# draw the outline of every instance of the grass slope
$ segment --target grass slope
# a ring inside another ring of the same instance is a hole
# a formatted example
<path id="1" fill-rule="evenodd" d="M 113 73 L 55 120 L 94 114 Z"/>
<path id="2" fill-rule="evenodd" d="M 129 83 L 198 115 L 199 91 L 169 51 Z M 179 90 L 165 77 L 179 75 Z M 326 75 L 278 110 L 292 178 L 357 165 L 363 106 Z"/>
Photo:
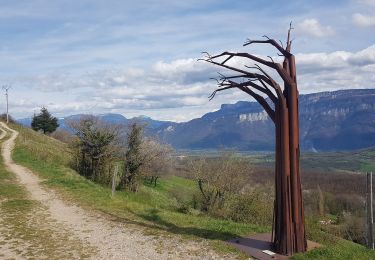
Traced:
<path id="1" fill-rule="evenodd" d="M 96 184 L 80 176 L 68 167 L 71 157 L 68 147 L 61 142 L 19 126 L 12 126 L 20 132 L 16 145 L 13 157 L 16 162 L 30 168 L 44 179 L 46 185 L 57 190 L 65 197 L 79 203 L 84 206 L 99 210 L 117 217 L 121 221 L 126 221 L 148 227 L 149 233 L 155 235 L 173 233 L 182 235 L 189 239 L 211 239 L 214 246 L 224 252 L 235 250 L 225 245 L 222 241 L 235 237 L 261 232 L 269 232 L 271 227 L 266 227 L 218 219 L 198 214 L 186 214 L 178 212 L 178 201 L 173 194 L 181 192 L 196 193 L 196 186 L 192 181 L 177 177 L 162 178 L 156 188 L 147 186 L 143 186 L 138 193 L 119 192 L 112 198 L 110 189 Z M 295 256 L 296 259 L 375 259 L 375 253 L 362 246 L 322 233 L 315 224 L 308 225 L 309 239 L 322 243 L 324 247 L 307 253 Z"/>
<path id="2" fill-rule="evenodd" d="M 36 201 L 30 199 L 25 189 L 20 186 L 14 175 L 6 170 L 2 161 L 2 157 L 0 155 L 0 259 L 8 259 L 6 250 L 11 252 L 19 257 L 27 259 L 57 259 L 88 258 L 93 250 L 91 247 L 85 247 L 76 239 L 66 232 L 57 232 L 54 223 L 45 223 L 49 216 L 44 213 L 42 205 Z"/>
<path id="3" fill-rule="evenodd" d="M 179 191 L 190 192 L 197 192 L 195 182 L 179 177 L 162 178 L 158 183 L 157 187 L 141 186 L 139 193 L 123 192 L 117 192 L 112 199 L 110 188 L 98 185 L 82 177 L 68 167 L 71 156 L 66 145 L 56 140 L 19 126 L 12 126 L 20 132 L 13 155 L 14 161 L 31 169 L 43 179 L 45 185 L 58 191 L 67 199 L 77 202 L 84 206 L 102 211 L 116 217 L 121 221 L 131 222 L 148 228 L 150 234 L 161 235 L 171 233 L 179 234 L 188 239 L 212 239 L 212 245 L 222 252 L 236 251 L 220 241 L 239 236 L 261 232 L 271 231 L 269 227 L 262 227 L 254 225 L 212 218 L 204 215 L 194 214 L 186 214 L 178 212 L 178 202 L 173 195 Z"/>

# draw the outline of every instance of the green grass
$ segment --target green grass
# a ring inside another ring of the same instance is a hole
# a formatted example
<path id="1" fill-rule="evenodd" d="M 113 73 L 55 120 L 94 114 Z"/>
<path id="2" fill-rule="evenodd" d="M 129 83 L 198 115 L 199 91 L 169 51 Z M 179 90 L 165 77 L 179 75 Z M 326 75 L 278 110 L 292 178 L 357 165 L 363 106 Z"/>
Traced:
<path id="1" fill-rule="evenodd" d="M 30 168 L 45 180 L 44 184 L 60 192 L 65 198 L 79 203 L 83 206 L 102 211 L 116 217 L 118 220 L 146 227 L 149 234 L 158 235 L 178 234 L 187 239 L 209 239 L 214 247 L 223 252 L 234 252 L 233 248 L 229 247 L 222 241 L 235 237 L 248 235 L 261 232 L 269 232 L 271 228 L 219 219 L 196 213 L 178 213 L 179 200 L 174 194 L 194 194 L 197 190 L 196 184 L 190 180 L 174 176 L 160 179 L 157 186 L 143 185 L 137 193 L 119 192 L 112 198 L 110 189 L 96 184 L 80 176 L 68 167 L 71 156 L 68 148 L 65 144 L 22 127 L 14 126 L 20 133 L 15 149 L 13 157 L 16 162 Z M 295 259 L 375 259 L 375 254 L 362 246 L 321 232 L 318 227 L 311 225 L 309 229 L 309 239 L 322 243 L 325 247 L 300 255 L 295 255 Z M 372 157 L 365 161 L 371 161 Z"/>
<path id="2" fill-rule="evenodd" d="M 26 191 L 18 182 L 14 175 L 6 170 L 2 161 L 2 157 L 0 157 L 0 247 L 5 246 L 19 257 L 27 259 L 57 259 L 86 258 L 91 255 L 90 251 L 95 250 L 87 245 L 83 246 L 80 241 L 72 237 L 69 233 L 57 231 L 53 223 L 48 223 L 48 215 L 41 204 L 31 199 Z M 0 258 L 5 257 L 4 252 L 0 251 Z"/>
<path id="3" fill-rule="evenodd" d="M 366 249 L 362 246 L 348 241 L 347 240 L 339 239 L 334 245 L 330 245 L 320 248 L 313 250 L 304 254 L 299 254 L 294 256 L 293 259 L 331 259 L 331 260 L 335 259 L 339 260 L 344 259 L 354 259 L 352 260 L 361 259 L 375 259 L 375 255 L 374 251 Z"/>
<path id="4" fill-rule="evenodd" d="M 375 251 L 368 249 L 361 245 L 352 242 L 321 231 L 319 224 L 317 224 L 316 219 L 307 217 L 306 222 L 307 235 L 308 239 L 316 242 L 322 245 L 322 247 L 315 249 L 303 254 L 297 254 L 292 257 L 292 259 L 325 259 L 329 260 L 338 259 L 375 259 Z"/>
<path id="5" fill-rule="evenodd" d="M 264 227 L 214 218 L 205 215 L 195 214 L 186 214 L 178 212 L 178 200 L 172 195 L 180 190 L 187 194 L 197 192 L 196 184 L 190 180 L 174 176 L 159 179 L 156 187 L 149 185 L 143 185 L 137 193 L 117 191 L 114 197 L 111 196 L 111 189 L 94 183 L 79 175 L 68 166 L 71 156 L 68 148 L 65 144 L 48 137 L 19 126 L 12 126 L 20 132 L 13 155 L 14 161 L 31 169 L 44 180 L 44 184 L 60 192 L 66 199 L 78 202 L 83 206 L 102 211 L 118 218 L 118 220 L 140 225 L 150 229 L 152 233 L 158 232 L 165 235 L 170 233 L 181 235 L 185 238 L 198 240 L 202 239 L 210 239 L 214 247 L 223 252 L 235 251 L 222 242 L 230 238 L 262 232 L 269 232 L 271 227 Z"/>

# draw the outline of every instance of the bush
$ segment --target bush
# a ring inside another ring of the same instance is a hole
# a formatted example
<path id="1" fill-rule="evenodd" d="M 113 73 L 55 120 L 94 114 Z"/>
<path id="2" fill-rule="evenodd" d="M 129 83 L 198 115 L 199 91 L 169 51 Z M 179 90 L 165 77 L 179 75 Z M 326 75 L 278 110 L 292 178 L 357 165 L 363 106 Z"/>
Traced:
<path id="1" fill-rule="evenodd" d="M 216 212 L 228 219 L 240 222 L 255 224 L 263 226 L 268 226 L 272 225 L 273 203 L 273 198 L 272 194 L 268 191 L 257 189 L 253 191 L 243 194 L 233 195 L 228 201 L 221 211 Z"/>
<path id="2" fill-rule="evenodd" d="M 195 175 L 202 199 L 202 210 L 208 212 L 217 208 L 220 209 L 224 206 L 226 199 L 232 195 L 242 192 L 246 184 L 243 177 L 251 172 L 252 170 L 249 164 L 242 158 L 237 157 L 233 152 L 222 152 L 217 160 L 213 160 L 206 157 L 190 162 L 190 166 Z"/>
<path id="3" fill-rule="evenodd" d="M 363 209 L 365 208 L 365 200 L 361 196 L 352 194 L 327 194 L 326 203 L 329 210 L 329 213 L 336 215 L 340 214 L 343 212 L 350 212 L 356 215 L 359 215 L 363 213 Z"/>
<path id="4" fill-rule="evenodd" d="M 51 137 L 64 143 L 65 143 L 69 144 L 73 142 L 74 138 L 74 136 L 70 133 L 67 131 L 59 129 L 56 130 L 56 131 L 49 135 L 51 136 Z"/>
<path id="5" fill-rule="evenodd" d="M 200 199 L 200 195 L 194 192 L 176 187 L 177 188 L 172 188 L 170 192 L 169 193 L 176 199 L 177 205 L 177 211 L 181 212 L 182 213 L 189 213 L 195 210 L 199 209 L 202 202 Z"/>
<path id="6" fill-rule="evenodd" d="M 7 115 L 8 114 L 4 113 L 0 115 L 0 120 L 4 122 L 8 121 L 7 120 Z M 9 116 L 9 123 L 17 124 L 15 123 L 17 123 L 15 119 L 10 115 Z"/>

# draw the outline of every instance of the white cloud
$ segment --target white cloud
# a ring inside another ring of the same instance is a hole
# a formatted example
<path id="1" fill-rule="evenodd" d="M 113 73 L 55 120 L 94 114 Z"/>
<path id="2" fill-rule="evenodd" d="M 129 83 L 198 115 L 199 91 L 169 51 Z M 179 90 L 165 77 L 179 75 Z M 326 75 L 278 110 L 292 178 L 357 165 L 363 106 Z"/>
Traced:
<path id="1" fill-rule="evenodd" d="M 316 37 L 322 37 L 331 36 L 335 34 L 335 32 L 331 26 L 323 26 L 317 19 L 311 18 L 313 19 L 306 19 L 296 25 L 295 27 L 297 34 L 303 34 L 310 35 Z"/>
<path id="2" fill-rule="evenodd" d="M 297 69 L 299 73 L 299 84 L 301 93 L 309 93 L 321 91 L 326 91 L 342 89 L 361 88 L 375 88 L 374 78 L 375 66 L 375 44 L 367 48 L 357 52 L 347 52 L 341 51 L 329 53 L 296 54 Z"/>
<path id="3" fill-rule="evenodd" d="M 375 15 L 366 15 L 359 13 L 355 13 L 354 15 L 353 13 L 352 19 L 355 24 L 362 27 L 368 27 L 375 26 Z"/>
<path id="4" fill-rule="evenodd" d="M 45 105 L 58 116 L 80 113 L 120 113 L 126 116 L 147 115 L 156 119 L 185 121 L 219 108 L 222 103 L 233 103 L 239 100 L 250 100 L 249 96 L 237 90 L 230 90 L 219 93 L 212 101 L 208 101 L 208 96 L 215 88 L 215 82 L 209 79 L 219 71 L 219 67 L 192 59 L 177 59 L 169 62 L 159 61 L 147 68 L 141 70 L 136 68 L 124 68 L 93 71 L 82 74 L 58 74 L 30 77 L 21 83 L 15 81 L 12 96 L 17 96 L 17 102 L 11 103 L 12 112 L 18 115 L 29 115 L 38 110 L 40 106 Z M 342 51 L 315 53 L 306 53 L 296 54 L 296 58 L 300 93 L 307 93 L 331 90 L 357 88 L 374 88 L 375 76 L 375 44 L 357 52 Z M 231 65 L 240 66 L 247 64 L 242 60 L 234 60 Z M 19 85 L 25 86 L 27 82 L 31 82 L 27 87 L 27 91 L 18 90 Z M 227 71 L 226 75 L 232 74 Z"/>
<path id="5" fill-rule="evenodd" d="M 365 66 L 375 64 L 375 44 L 357 52 L 338 51 L 330 53 L 319 53 L 301 54 L 297 54 L 296 57 L 299 69 L 300 69 L 305 73 L 312 72 L 316 72 L 319 70 L 339 70 L 345 68 L 356 66 Z"/>
<path id="6" fill-rule="evenodd" d="M 375 6 L 375 0 L 358 0 L 359 3 L 372 6 Z"/>

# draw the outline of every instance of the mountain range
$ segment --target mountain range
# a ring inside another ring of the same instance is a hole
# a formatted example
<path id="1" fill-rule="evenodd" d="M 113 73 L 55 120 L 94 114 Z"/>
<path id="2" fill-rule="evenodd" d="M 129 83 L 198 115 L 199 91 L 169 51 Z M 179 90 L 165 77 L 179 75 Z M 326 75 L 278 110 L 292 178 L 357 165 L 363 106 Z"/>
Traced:
<path id="1" fill-rule="evenodd" d="M 135 120 L 146 123 L 145 133 L 149 135 L 157 135 L 161 140 L 170 144 L 177 149 L 209 149 L 232 148 L 239 150 L 254 151 L 273 151 L 275 138 L 273 123 L 259 104 L 255 102 L 240 101 L 234 104 L 223 104 L 218 111 L 208 113 L 199 118 L 181 123 L 154 120 L 145 116 L 129 119 L 119 114 L 110 114 L 98 115 L 102 120 L 109 123 L 126 124 Z M 344 90 L 300 95 L 299 99 L 300 121 L 300 135 L 301 149 L 305 151 L 336 151 L 361 149 L 375 146 L 375 89 L 362 89 L 358 90 Z M 75 119 L 83 115 L 74 115 L 59 120 L 60 128 L 66 128 L 65 121 Z M 31 118 L 18 120 L 22 125 L 30 126 Z"/>

